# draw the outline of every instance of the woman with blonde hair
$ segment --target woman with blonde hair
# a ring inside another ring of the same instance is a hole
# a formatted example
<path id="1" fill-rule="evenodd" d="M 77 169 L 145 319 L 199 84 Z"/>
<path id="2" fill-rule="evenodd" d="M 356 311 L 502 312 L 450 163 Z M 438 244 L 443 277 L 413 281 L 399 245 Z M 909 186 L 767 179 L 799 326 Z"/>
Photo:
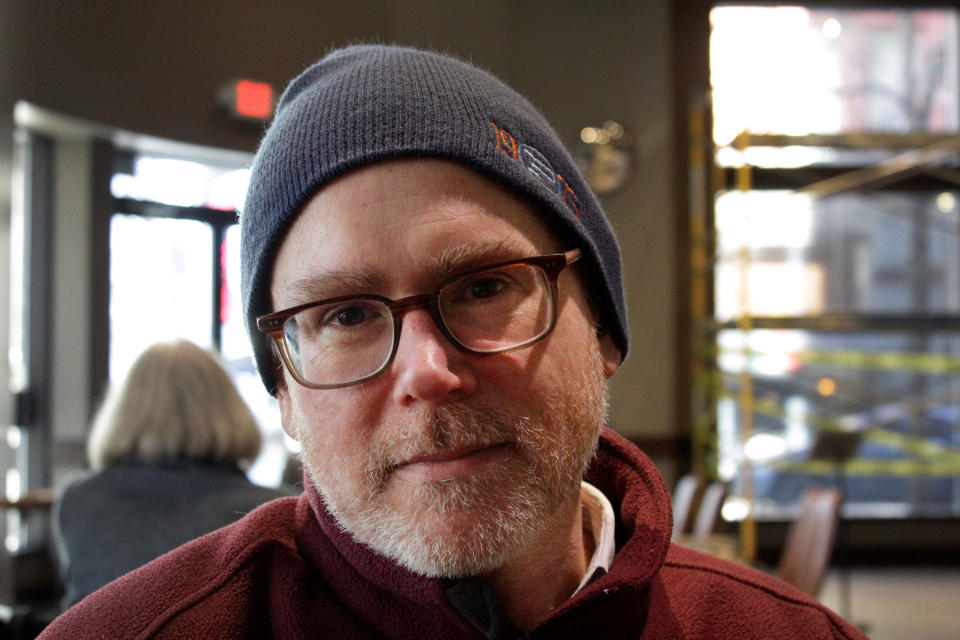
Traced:
<path id="1" fill-rule="evenodd" d="M 87 449 L 92 470 L 71 481 L 60 494 L 55 507 L 54 520 L 58 556 L 66 589 L 65 604 L 72 604 L 113 579 L 194 538 L 232 522 L 264 502 L 293 493 L 254 485 L 242 471 L 257 457 L 262 441 L 255 419 L 243 401 L 218 357 L 187 341 L 155 344 L 139 356 L 121 385 L 110 392 L 94 418 Z"/>

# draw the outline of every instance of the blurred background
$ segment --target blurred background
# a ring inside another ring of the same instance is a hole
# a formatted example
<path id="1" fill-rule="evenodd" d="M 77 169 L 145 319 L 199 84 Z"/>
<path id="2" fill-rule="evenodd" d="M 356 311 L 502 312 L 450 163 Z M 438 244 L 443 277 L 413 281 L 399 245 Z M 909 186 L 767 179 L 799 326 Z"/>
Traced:
<path id="1" fill-rule="evenodd" d="M 950 606 L 960 595 L 960 17 L 956 2 L 812 2 L 804 4 L 651 0 L 332 1 L 90 2 L 0 2 L 0 350 L 0 372 L 10 389 L 0 393 L 0 476 L 4 505 L 0 526 L 0 615 L 22 620 L 58 598 L 57 576 L 49 564 L 51 494 L 68 474 L 83 468 L 90 418 L 105 391 L 150 343 L 181 337 L 220 351 L 263 433 L 264 450 L 247 475 L 259 485 L 278 486 L 295 446 L 282 435 L 275 403 L 262 388 L 251 361 L 239 304 L 237 211 L 243 200 L 249 163 L 284 83 L 331 48 L 354 42 L 393 42 L 447 51 L 487 68 L 534 101 L 577 157 L 617 231 L 624 253 L 633 352 L 612 382 L 611 425 L 651 455 L 678 499 L 685 478 L 690 500 L 679 500 L 677 535 L 687 535 L 708 506 L 698 537 L 729 541 L 736 556 L 753 563 L 777 564 L 808 489 L 829 486 L 841 494 L 821 599 L 877 637 L 955 637 L 960 617 Z M 719 500 L 706 499 L 709 486 L 720 487 Z"/>

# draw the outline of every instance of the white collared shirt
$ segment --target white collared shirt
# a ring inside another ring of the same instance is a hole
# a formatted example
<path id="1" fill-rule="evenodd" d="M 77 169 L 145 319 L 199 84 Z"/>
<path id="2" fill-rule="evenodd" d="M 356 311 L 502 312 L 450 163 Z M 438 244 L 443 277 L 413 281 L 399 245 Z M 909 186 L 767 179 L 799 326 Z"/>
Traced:
<path id="1" fill-rule="evenodd" d="M 609 570 L 615 556 L 615 517 L 612 505 L 603 493 L 591 484 L 584 481 L 581 484 L 581 501 L 584 533 L 592 536 L 595 545 L 593 554 L 588 564 L 586 572 L 575 593 L 582 589 L 592 578 L 597 569 Z"/>

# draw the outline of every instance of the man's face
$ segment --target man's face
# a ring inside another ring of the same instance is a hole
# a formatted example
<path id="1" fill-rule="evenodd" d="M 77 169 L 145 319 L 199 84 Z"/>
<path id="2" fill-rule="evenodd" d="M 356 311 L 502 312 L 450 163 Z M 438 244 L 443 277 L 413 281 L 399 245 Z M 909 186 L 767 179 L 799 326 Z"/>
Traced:
<path id="1" fill-rule="evenodd" d="M 286 373 L 278 394 L 284 428 L 301 443 L 303 463 L 334 517 L 359 540 L 417 572 L 432 576 L 476 575 L 491 571 L 541 543 L 557 522 L 578 509 L 579 483 L 595 449 L 606 408 L 606 379 L 616 368 L 620 356 L 607 335 L 598 338 L 573 268 L 560 275 L 557 326 L 548 338 L 530 347 L 492 355 L 465 353 L 448 342 L 424 308 L 406 312 L 395 358 L 384 373 L 360 384 L 340 389 L 313 390 L 301 386 Z M 529 204 L 470 169 L 445 161 L 418 159 L 375 164 L 355 171 L 326 186 L 308 202 L 279 249 L 271 283 L 273 306 L 280 309 L 322 298 L 355 293 L 373 293 L 396 299 L 433 290 L 448 275 L 489 263 L 573 249 L 559 245 Z"/>

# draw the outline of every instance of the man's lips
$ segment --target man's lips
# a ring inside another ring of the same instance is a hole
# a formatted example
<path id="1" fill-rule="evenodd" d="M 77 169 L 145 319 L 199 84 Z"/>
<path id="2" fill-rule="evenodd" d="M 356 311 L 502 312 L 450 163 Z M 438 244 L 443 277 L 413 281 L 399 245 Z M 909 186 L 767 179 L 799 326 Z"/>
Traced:
<path id="1" fill-rule="evenodd" d="M 399 477 L 410 480 L 427 481 L 469 475 L 477 472 L 492 461 L 505 453 L 508 447 L 507 443 L 490 443 L 461 448 L 443 450 L 436 452 L 415 456 L 402 463 L 395 468 L 395 472 Z"/>

